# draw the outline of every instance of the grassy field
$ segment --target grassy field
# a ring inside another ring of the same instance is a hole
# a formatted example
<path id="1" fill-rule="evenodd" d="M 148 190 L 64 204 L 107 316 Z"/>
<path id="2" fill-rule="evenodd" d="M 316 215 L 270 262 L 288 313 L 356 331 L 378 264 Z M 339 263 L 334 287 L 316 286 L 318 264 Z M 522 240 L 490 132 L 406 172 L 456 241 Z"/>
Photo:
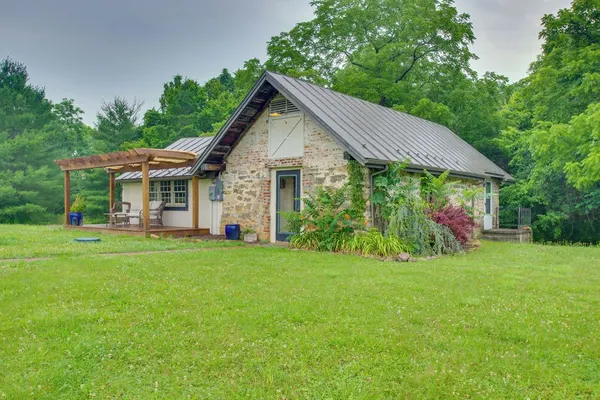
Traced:
<path id="1" fill-rule="evenodd" d="M 108 253 L 118 253 L 194 249 L 201 247 L 235 246 L 240 244 L 224 241 L 210 241 L 202 242 L 167 239 L 158 239 L 148 240 L 143 237 L 139 237 L 112 235 L 105 235 L 93 232 L 69 231 L 58 226 L 0 225 L 0 259 L 31 258 L 38 258 L 58 256 L 69 256 Z M 76 243 L 72 240 L 78 237 L 100 237 L 102 242 L 91 245 L 84 243 Z"/>
<path id="2" fill-rule="evenodd" d="M 485 243 L 477 253 L 418 263 L 386 263 L 351 256 L 313 253 L 261 247 L 229 248 L 129 256 L 101 255 L 90 246 L 85 252 L 66 250 L 45 261 L 0 261 L 0 399 L 149 398 L 373 399 L 378 398 L 599 398 L 600 390 L 600 249 Z M 47 228 L 30 228 L 33 236 L 23 250 L 17 244 L 9 245 L 12 256 L 53 255 L 70 234 Z M 153 249 L 160 241 L 119 238 L 117 246 Z M 190 243 L 166 241 L 169 246 L 188 248 Z M 0 227 L 1 243 L 11 228 Z"/>

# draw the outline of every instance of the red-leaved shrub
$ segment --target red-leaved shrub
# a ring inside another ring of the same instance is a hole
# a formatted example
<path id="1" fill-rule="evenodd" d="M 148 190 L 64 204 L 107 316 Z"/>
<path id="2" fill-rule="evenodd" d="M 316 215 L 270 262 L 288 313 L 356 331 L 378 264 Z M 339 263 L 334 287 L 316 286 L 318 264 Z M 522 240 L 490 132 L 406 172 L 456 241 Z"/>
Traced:
<path id="1" fill-rule="evenodd" d="M 471 237 L 472 233 L 472 230 L 476 225 L 474 221 L 466 212 L 463 208 L 456 206 L 447 206 L 447 207 L 439 211 L 434 212 L 431 216 L 432 220 L 441 225 L 447 226 L 453 233 L 456 239 L 463 245 L 467 243 Z"/>

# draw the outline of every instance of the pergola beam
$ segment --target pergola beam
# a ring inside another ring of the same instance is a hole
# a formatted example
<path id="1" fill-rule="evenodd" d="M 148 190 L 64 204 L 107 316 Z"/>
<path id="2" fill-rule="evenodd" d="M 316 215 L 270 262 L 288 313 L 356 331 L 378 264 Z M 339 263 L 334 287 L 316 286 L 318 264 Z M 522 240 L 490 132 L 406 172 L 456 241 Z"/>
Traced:
<path id="1" fill-rule="evenodd" d="M 158 162 L 150 161 L 149 166 L 150 170 L 156 170 L 178 168 L 182 168 L 194 166 L 195 160 L 176 163 L 172 163 Z M 107 168 L 107 172 L 112 173 L 138 172 L 140 172 L 142 167 L 140 163 L 137 165 L 132 165 L 124 166 L 121 168 Z"/>
<path id="2" fill-rule="evenodd" d="M 143 154 L 143 155 L 130 156 L 125 159 L 117 158 L 112 158 L 105 160 L 98 156 L 97 160 L 92 159 L 92 157 L 84 157 L 79 159 L 65 160 L 58 160 L 57 163 L 63 171 L 71 171 L 89 169 L 100 168 L 115 167 L 123 165 L 140 164 L 150 161 L 153 157 L 150 155 Z"/>
<path id="3" fill-rule="evenodd" d="M 185 166 L 186 163 L 195 161 L 197 155 L 191 152 L 175 150 L 168 150 L 139 148 L 126 151 L 120 151 L 116 152 L 54 161 L 64 171 L 71 171 L 98 168 L 107 168 L 114 169 L 114 172 L 125 172 L 124 168 L 138 167 L 137 171 L 141 171 L 141 165 L 150 162 L 160 167 L 153 167 L 153 169 L 178 168 Z"/>

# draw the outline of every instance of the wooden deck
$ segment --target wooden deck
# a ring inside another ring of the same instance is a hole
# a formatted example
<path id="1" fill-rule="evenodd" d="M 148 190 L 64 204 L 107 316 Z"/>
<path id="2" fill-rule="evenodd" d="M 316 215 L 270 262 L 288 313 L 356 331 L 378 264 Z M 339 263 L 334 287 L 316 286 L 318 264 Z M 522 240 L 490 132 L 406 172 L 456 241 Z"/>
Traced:
<path id="1" fill-rule="evenodd" d="M 67 229 L 90 232 L 96 232 L 106 234 L 141 236 L 145 235 L 144 231 L 136 224 L 126 227 L 122 226 L 114 227 L 108 227 L 104 224 L 89 224 L 91 225 L 75 226 L 66 226 L 65 228 Z M 209 229 L 203 228 L 196 229 L 189 227 L 175 227 L 165 226 L 163 227 L 152 227 L 149 231 L 151 235 L 177 237 L 210 235 Z"/>

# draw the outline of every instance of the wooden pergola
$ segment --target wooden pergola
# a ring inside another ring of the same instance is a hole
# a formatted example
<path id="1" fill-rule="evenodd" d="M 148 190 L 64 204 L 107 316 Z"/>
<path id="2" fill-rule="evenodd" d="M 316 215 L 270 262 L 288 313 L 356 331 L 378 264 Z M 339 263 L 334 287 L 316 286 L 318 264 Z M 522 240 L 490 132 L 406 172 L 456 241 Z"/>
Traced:
<path id="1" fill-rule="evenodd" d="M 115 203 L 115 174 L 120 173 L 141 171 L 142 175 L 143 223 L 144 232 L 148 233 L 150 228 L 150 212 L 149 208 L 150 198 L 150 170 L 191 167 L 195 163 L 197 154 L 185 151 L 138 148 L 130 150 L 68 159 L 56 160 L 55 162 L 64 172 L 64 205 L 65 211 L 64 224 L 69 225 L 70 193 L 70 171 L 100 168 L 104 168 L 109 175 L 109 209 Z M 198 179 L 194 176 L 192 189 L 193 203 L 194 225 L 197 225 L 198 203 Z"/>

